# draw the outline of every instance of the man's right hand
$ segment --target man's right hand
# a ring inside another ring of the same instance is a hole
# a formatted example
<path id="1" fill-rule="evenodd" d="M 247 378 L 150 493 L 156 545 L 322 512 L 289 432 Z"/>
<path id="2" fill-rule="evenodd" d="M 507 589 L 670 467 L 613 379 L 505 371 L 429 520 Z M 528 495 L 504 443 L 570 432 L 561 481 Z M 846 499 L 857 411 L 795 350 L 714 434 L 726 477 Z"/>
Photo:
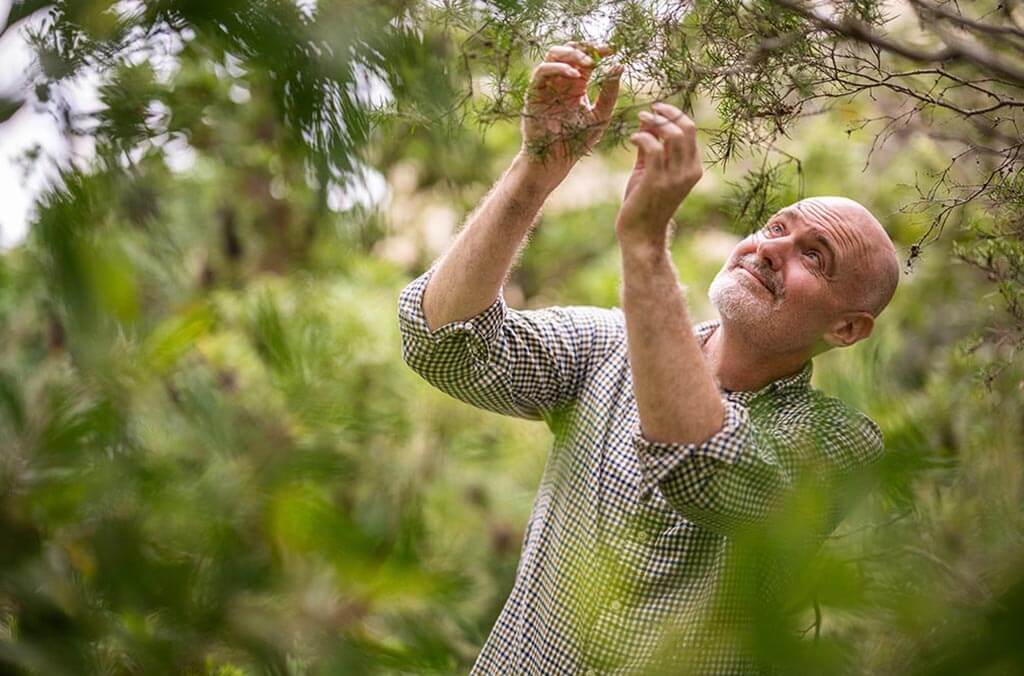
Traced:
<path id="1" fill-rule="evenodd" d="M 618 65 L 609 70 L 601 86 L 597 100 L 592 105 L 587 94 L 587 88 L 596 63 L 587 52 L 606 57 L 614 52 L 607 46 L 594 47 L 580 42 L 550 47 L 544 62 L 534 69 L 522 117 L 523 152 L 536 167 L 557 182 L 561 181 L 579 158 L 590 152 L 608 126 L 618 94 L 622 67 Z"/>

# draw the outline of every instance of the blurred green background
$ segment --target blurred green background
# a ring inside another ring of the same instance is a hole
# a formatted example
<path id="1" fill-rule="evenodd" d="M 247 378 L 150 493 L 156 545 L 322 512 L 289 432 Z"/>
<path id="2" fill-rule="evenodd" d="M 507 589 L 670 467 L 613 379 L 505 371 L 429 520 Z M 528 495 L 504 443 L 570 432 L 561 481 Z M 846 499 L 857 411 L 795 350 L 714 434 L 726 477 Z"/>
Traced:
<path id="1" fill-rule="evenodd" d="M 64 132 L 92 139 L 89 161 L 63 164 L 57 186 L 41 196 L 26 238 L 0 258 L 0 673 L 227 674 L 453 673 L 468 671 L 511 587 L 523 530 L 551 440 L 545 426 L 477 411 L 432 389 L 401 362 L 397 320 L 398 291 L 437 257 L 519 148 L 518 125 L 486 82 L 500 64 L 464 47 L 485 34 L 440 2 L 426 15 L 409 3 L 61 3 L 33 40 L 41 55 L 33 102 L 62 107 L 60 83 L 88 68 L 101 70 L 101 113 L 65 120 Z M 799 581 L 808 630 L 789 663 L 792 672 L 905 673 L 1024 673 L 1023 371 L 1005 344 L 984 339 L 1005 311 L 993 282 L 953 254 L 974 236 L 966 227 L 949 231 L 910 267 L 870 341 L 817 358 L 813 384 L 871 415 L 886 435 L 880 485 L 827 542 L 816 565 Z M 892 139 L 865 163 L 876 136 L 852 123 L 872 112 L 869 98 L 794 123 L 776 149 L 796 158 L 771 171 L 775 207 L 812 195 L 848 195 L 870 207 L 887 227 L 905 260 L 929 218 L 906 208 L 919 175 L 940 170 L 947 158 L 932 140 L 914 135 Z M 514 308 L 567 304 L 618 305 L 620 276 L 613 221 L 633 156 L 613 138 L 580 164 L 550 201 L 504 293 Z M 672 251 L 696 321 L 713 317 L 705 288 L 746 229 L 742 195 L 763 161 L 753 153 L 711 167 L 681 210 Z M 183 37 L 160 68 L 151 50 L 129 57 L 109 46 L 132 44 L 132 26 Z M 698 98 L 693 111 L 706 135 L 718 128 L 721 110 Z M 508 66 L 522 79 L 538 51 Z M 623 94 L 622 108 L 643 99 L 638 87 Z M 965 224 L 984 224 L 987 212 L 975 210 Z"/>

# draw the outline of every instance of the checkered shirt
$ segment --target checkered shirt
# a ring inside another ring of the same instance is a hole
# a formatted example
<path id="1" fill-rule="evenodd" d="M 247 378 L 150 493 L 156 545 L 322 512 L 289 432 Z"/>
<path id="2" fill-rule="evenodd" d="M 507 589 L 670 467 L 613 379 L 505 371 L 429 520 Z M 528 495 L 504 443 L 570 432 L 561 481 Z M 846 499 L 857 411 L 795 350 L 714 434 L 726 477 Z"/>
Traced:
<path id="1" fill-rule="evenodd" d="M 525 532 L 513 589 L 473 668 L 473 674 L 649 673 L 656 658 L 662 669 L 700 673 L 759 673 L 766 668 L 741 646 L 726 639 L 726 631 L 752 621 L 748 591 L 754 588 L 770 604 L 777 577 L 738 555 L 734 536 L 738 529 L 761 524 L 806 467 L 841 475 L 875 461 L 882 452 L 882 435 L 873 420 L 810 387 L 811 361 L 799 372 L 756 391 L 721 391 L 727 415 L 722 429 L 703 444 L 658 443 L 647 440 L 641 430 L 628 361 L 624 313 L 618 308 L 573 306 L 526 310 L 509 309 L 501 293 L 491 306 L 475 317 L 429 330 L 422 309 L 422 295 L 437 263 L 401 290 L 398 309 L 404 361 L 429 383 L 459 400 L 498 413 L 546 422 L 555 438 Z M 703 344 L 719 323 L 706 321 L 694 329 Z M 821 538 L 833 529 L 841 515 L 841 507 L 829 511 Z"/>

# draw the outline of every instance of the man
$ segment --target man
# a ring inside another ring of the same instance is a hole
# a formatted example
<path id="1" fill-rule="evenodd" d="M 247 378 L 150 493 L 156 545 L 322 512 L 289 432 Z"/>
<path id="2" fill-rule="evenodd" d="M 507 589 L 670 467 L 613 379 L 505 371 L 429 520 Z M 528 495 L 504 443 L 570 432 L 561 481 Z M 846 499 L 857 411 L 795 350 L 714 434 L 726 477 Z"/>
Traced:
<path id="1" fill-rule="evenodd" d="M 674 106 L 658 103 L 640 115 L 640 130 L 630 138 L 639 153 L 615 226 L 623 263 L 622 308 L 556 307 L 522 312 L 505 306 L 501 286 L 546 197 L 598 138 L 614 109 L 620 70 L 612 69 L 593 106 L 585 94 L 595 61 L 576 44 L 554 47 L 534 72 L 523 120 L 524 148 L 443 257 L 402 291 L 398 306 L 405 361 L 433 385 L 471 404 L 505 414 L 547 421 L 556 437 L 526 531 L 514 588 L 474 668 L 475 673 L 649 672 L 656 668 L 724 673 L 748 673 L 760 667 L 742 638 L 755 621 L 748 592 L 755 589 L 762 603 L 775 604 L 779 569 L 770 562 L 742 562 L 736 538 L 763 525 L 805 482 L 824 487 L 875 460 L 883 450 L 880 432 L 871 419 L 810 387 L 811 357 L 829 348 L 851 345 L 867 337 L 896 287 L 898 267 L 892 243 L 878 222 L 860 204 L 841 198 L 807 199 L 780 211 L 760 231 L 739 243 L 711 286 L 710 295 L 722 319 L 693 327 L 667 248 L 670 218 L 702 174 L 693 123 Z M 836 525 L 842 502 L 827 488 L 823 493 L 833 501 L 812 514 L 817 542 Z"/>

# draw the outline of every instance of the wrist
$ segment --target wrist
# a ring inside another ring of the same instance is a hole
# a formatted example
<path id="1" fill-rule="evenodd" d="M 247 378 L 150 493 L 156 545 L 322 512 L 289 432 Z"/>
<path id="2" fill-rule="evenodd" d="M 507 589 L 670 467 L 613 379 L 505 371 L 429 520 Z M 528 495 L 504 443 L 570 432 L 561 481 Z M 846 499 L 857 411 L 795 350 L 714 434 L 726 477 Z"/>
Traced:
<path id="1" fill-rule="evenodd" d="M 647 231 L 624 227 L 617 222 L 616 227 L 616 237 L 624 257 L 634 258 L 640 260 L 655 261 L 669 256 L 669 241 L 667 229 L 659 231 Z"/>
<path id="2" fill-rule="evenodd" d="M 516 176 L 518 181 L 530 187 L 544 190 L 549 193 L 555 189 L 566 178 L 572 166 L 565 166 L 550 157 L 540 156 L 532 154 L 527 149 L 521 149 L 512 162 L 512 171 Z"/>
<path id="3" fill-rule="evenodd" d="M 671 254 L 666 240 L 661 241 L 644 236 L 634 236 L 620 233 L 618 237 L 623 265 L 628 270 L 642 269 L 647 271 L 672 264 Z"/>

